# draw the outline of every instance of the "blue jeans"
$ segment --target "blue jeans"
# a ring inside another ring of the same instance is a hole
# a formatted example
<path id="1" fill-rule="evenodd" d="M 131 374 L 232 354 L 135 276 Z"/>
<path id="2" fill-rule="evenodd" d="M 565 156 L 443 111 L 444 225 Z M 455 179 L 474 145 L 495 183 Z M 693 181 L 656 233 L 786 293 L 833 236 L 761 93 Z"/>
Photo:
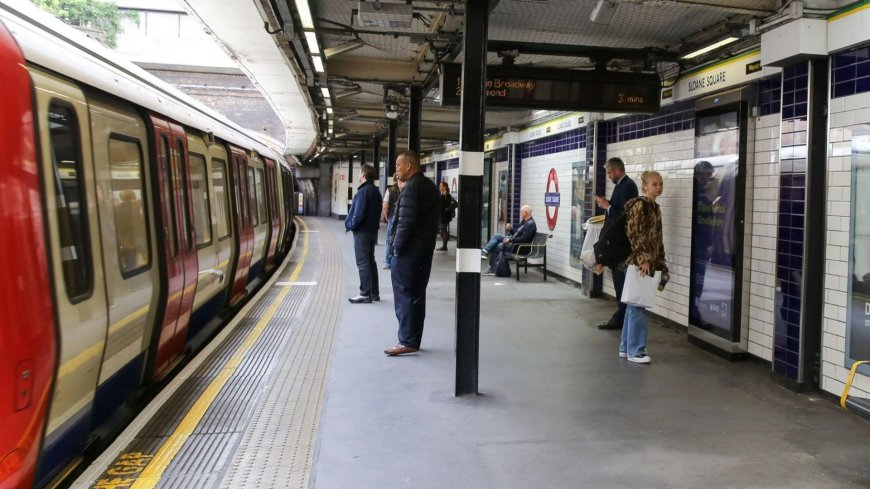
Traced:
<path id="1" fill-rule="evenodd" d="M 647 336 L 647 322 L 643 308 L 627 305 L 626 308 L 625 321 L 623 325 L 619 351 L 625 351 L 628 357 L 634 357 L 643 356 L 646 350 Z"/>
<path id="2" fill-rule="evenodd" d="M 356 263 L 359 271 L 360 283 L 360 295 L 364 296 L 373 297 L 379 296 L 379 279 L 376 266 L 374 251 L 377 240 L 377 233 L 361 232 L 353 232 L 354 248 Z"/>
<path id="3" fill-rule="evenodd" d="M 483 248 L 488 254 L 492 252 L 495 247 L 499 244 L 502 243 L 506 236 L 499 234 L 494 234 L 488 242 Z"/>
<path id="4" fill-rule="evenodd" d="M 392 232 L 393 221 L 391 217 L 387 222 L 386 235 L 386 239 L 385 264 L 387 269 L 391 269 L 392 257 L 392 248 L 391 250 L 392 241 L 391 230 Z"/>

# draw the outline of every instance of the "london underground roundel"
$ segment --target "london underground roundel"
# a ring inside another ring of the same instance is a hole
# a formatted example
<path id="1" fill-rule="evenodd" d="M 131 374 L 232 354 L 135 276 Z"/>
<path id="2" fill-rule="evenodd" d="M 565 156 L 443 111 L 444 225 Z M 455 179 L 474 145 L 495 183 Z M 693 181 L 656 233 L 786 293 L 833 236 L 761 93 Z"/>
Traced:
<path id="1" fill-rule="evenodd" d="M 560 195 L 557 174 L 555 169 L 551 168 L 547 179 L 547 183 L 545 193 L 545 206 L 547 222 L 548 226 L 551 231 L 555 228 L 557 220 L 560 203 Z"/>

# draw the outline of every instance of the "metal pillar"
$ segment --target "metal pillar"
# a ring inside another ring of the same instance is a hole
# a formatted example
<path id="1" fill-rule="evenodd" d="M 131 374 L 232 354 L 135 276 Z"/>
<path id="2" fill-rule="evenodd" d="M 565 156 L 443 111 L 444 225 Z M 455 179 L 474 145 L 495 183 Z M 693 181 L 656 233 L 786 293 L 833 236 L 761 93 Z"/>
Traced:
<path id="1" fill-rule="evenodd" d="M 412 86 L 410 90 L 410 102 L 408 128 L 408 149 L 415 151 L 418 155 L 420 154 L 421 138 L 422 110 L 423 92 L 421 86 Z"/>
<path id="2" fill-rule="evenodd" d="M 395 172 L 395 163 L 398 155 L 397 146 L 397 121 L 394 119 L 390 119 L 388 125 L 388 158 L 385 167 L 389 176 L 392 176 Z"/>
<path id="3" fill-rule="evenodd" d="M 478 393 L 479 351 L 481 239 L 480 234 L 484 153 L 483 136 L 484 132 L 486 63 L 487 49 L 488 2 L 479 1 L 465 3 L 464 57 L 462 79 L 460 144 L 459 191 L 460 218 L 458 224 L 456 299 L 455 313 L 456 321 L 456 362 L 455 395 L 474 394 Z"/>

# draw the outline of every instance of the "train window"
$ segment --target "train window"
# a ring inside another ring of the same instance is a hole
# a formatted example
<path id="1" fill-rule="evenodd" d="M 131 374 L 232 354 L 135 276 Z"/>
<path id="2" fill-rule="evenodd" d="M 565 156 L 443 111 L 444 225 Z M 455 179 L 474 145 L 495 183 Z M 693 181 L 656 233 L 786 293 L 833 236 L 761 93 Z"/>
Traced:
<path id="1" fill-rule="evenodd" d="M 190 153 L 189 157 L 190 161 L 191 189 L 193 198 L 194 224 L 194 228 L 196 232 L 196 243 L 199 248 L 210 243 L 212 238 L 211 223 L 210 198 L 206 178 L 207 172 L 205 159 L 202 155 Z"/>
<path id="2" fill-rule="evenodd" d="M 177 177 L 181 192 L 183 233 L 184 240 L 182 244 L 186 250 L 191 250 L 193 243 L 193 238 L 194 230 L 190 218 L 189 204 L 190 200 L 190 186 L 188 180 L 188 173 L 184 165 L 185 157 L 185 148 L 182 140 L 178 139 L 176 145 L 177 156 L 174 169 Z"/>
<path id="3" fill-rule="evenodd" d="M 217 235 L 218 239 L 224 239 L 230 235 L 229 210 L 227 187 L 227 175 L 226 162 L 218 159 L 212 159 L 212 176 L 214 191 L 214 203 Z"/>
<path id="4" fill-rule="evenodd" d="M 256 174 L 257 200 L 259 215 L 262 222 L 268 221 L 267 214 L 265 189 L 264 174 L 263 169 L 256 169 Z"/>
<path id="5" fill-rule="evenodd" d="M 109 140 L 109 159 L 116 240 L 120 272 L 125 279 L 147 268 L 150 263 L 150 244 L 147 221 L 147 208 L 144 204 L 145 198 L 142 153 L 139 141 L 114 134 Z"/>
<path id="6" fill-rule="evenodd" d="M 93 276 L 88 230 L 87 209 L 82 160 L 80 148 L 80 133 L 74 109 L 65 103 L 54 102 L 49 105 L 48 119 L 57 203 L 57 224 L 59 228 L 60 250 L 65 287 L 69 300 L 74 303 L 80 302 L 89 296 L 92 290 Z"/>
<path id="7" fill-rule="evenodd" d="M 170 163 L 169 144 L 166 136 L 161 136 L 160 141 L 160 153 L 158 154 L 160 169 L 162 177 L 163 195 L 166 205 L 166 218 L 165 229 L 167 234 L 166 238 L 169 246 L 170 256 L 174 257 L 177 255 L 176 222 L 175 218 L 176 214 L 175 198 L 173 182 L 173 175 L 170 169 Z"/>
<path id="8" fill-rule="evenodd" d="M 252 226 L 257 226 L 259 223 L 259 218 L 257 202 L 257 195 L 254 176 L 254 169 L 250 166 L 248 169 L 248 192 L 251 221 Z"/>

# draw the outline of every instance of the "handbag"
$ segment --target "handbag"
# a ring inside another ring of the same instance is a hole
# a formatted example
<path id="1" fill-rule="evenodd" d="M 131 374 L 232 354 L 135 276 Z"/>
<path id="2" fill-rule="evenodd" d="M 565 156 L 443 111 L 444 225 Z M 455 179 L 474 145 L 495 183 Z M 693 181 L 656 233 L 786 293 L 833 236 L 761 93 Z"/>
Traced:
<path id="1" fill-rule="evenodd" d="M 624 213 L 607 222 L 601 230 L 597 241 L 593 246 L 596 262 L 605 266 L 616 267 L 631 255 L 631 244 L 625 230 L 626 219 L 626 214 Z"/>
<path id="2" fill-rule="evenodd" d="M 643 308 L 650 308 L 654 306 L 656 301 L 656 293 L 659 282 L 661 278 L 661 271 L 657 271 L 652 275 L 642 276 L 640 270 L 637 266 L 632 264 L 627 267 L 625 281 L 621 297 L 621 302 L 633 306 Z"/>
<path id="3" fill-rule="evenodd" d="M 511 272 L 510 263 L 506 251 L 500 251 L 498 256 L 496 260 L 496 266 L 494 271 L 496 277 L 511 277 Z"/>

